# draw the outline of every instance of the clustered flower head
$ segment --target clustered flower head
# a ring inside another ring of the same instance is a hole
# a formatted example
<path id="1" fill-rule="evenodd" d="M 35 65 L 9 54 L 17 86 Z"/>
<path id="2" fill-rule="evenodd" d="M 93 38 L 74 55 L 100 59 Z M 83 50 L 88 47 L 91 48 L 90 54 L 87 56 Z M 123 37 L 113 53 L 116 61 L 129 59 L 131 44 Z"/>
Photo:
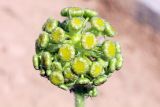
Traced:
<path id="1" fill-rule="evenodd" d="M 90 96 L 92 97 L 97 95 L 96 87 L 106 82 L 108 77 L 115 71 L 121 69 L 123 60 L 119 43 L 114 41 L 110 40 L 110 37 L 112 37 L 116 34 L 114 30 L 110 24 L 105 20 L 99 17 L 96 11 L 88 9 L 83 9 L 76 7 L 68 7 L 70 8 L 65 8 L 61 10 L 61 15 L 67 18 L 62 22 L 61 22 L 53 18 L 49 18 L 45 23 L 42 28 L 42 32 L 41 33 L 36 41 L 36 53 L 33 57 L 33 64 L 35 69 L 40 71 L 41 76 L 45 77 L 53 84 L 57 86 L 62 89 L 67 90 L 75 91 L 80 89 L 84 92 L 86 96 Z M 96 37 L 101 37 L 99 36 L 106 38 L 101 44 Z"/>

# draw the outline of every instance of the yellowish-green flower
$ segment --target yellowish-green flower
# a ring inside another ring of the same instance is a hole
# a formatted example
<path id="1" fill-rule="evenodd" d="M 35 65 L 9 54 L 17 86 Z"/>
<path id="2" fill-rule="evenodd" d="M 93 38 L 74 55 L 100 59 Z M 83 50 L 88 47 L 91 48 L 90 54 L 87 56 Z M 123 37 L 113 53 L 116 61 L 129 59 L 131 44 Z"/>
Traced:
<path id="1" fill-rule="evenodd" d="M 78 31 L 81 29 L 82 29 L 84 23 L 84 19 L 79 17 L 75 17 L 71 19 L 69 23 L 69 31 L 73 32 Z"/>
<path id="2" fill-rule="evenodd" d="M 82 46 L 86 49 L 90 49 L 94 48 L 97 42 L 95 35 L 91 33 L 86 33 L 82 35 Z"/>
<path id="3" fill-rule="evenodd" d="M 38 48 L 39 47 L 43 49 L 47 47 L 49 42 L 49 37 L 48 33 L 44 32 L 42 32 L 39 36 L 38 40 L 37 41 Z"/>
<path id="4" fill-rule="evenodd" d="M 91 18 L 91 23 L 92 27 L 98 31 L 104 31 L 105 27 L 105 21 L 102 19 L 98 17 L 95 17 Z"/>
<path id="5" fill-rule="evenodd" d="M 65 38 L 65 33 L 62 28 L 58 27 L 53 31 L 52 30 L 51 37 L 51 41 L 55 42 L 53 43 L 58 43 L 62 42 Z"/>
<path id="6" fill-rule="evenodd" d="M 57 85 L 63 84 L 64 82 L 64 78 L 62 72 L 58 71 L 54 71 L 50 74 L 49 79 L 50 80 L 52 84 Z"/>
<path id="7" fill-rule="evenodd" d="M 105 58 L 110 58 L 108 59 L 113 58 L 114 58 L 116 54 L 116 47 L 115 42 L 114 42 L 110 40 L 109 41 L 105 41 L 103 45 L 103 49 L 104 55 L 107 57 Z"/>
<path id="8" fill-rule="evenodd" d="M 52 18 L 49 18 L 43 26 L 43 30 L 49 33 L 51 33 L 58 25 L 58 21 Z"/>
<path id="9" fill-rule="evenodd" d="M 97 77 L 102 74 L 103 70 L 103 65 L 102 65 L 98 62 L 93 62 L 92 67 L 91 65 L 90 75 L 93 77 Z"/>
<path id="10" fill-rule="evenodd" d="M 59 52 L 59 54 L 60 58 L 64 61 L 69 61 L 73 58 L 75 57 L 75 51 L 74 47 L 68 44 L 64 44 L 60 47 Z"/>
<path id="11" fill-rule="evenodd" d="M 78 78 L 77 77 L 75 74 L 74 75 L 70 68 L 68 68 L 64 70 L 64 77 L 69 80 L 72 81 L 73 81 Z"/>
<path id="12" fill-rule="evenodd" d="M 79 58 L 75 58 L 72 64 L 72 68 L 75 73 L 79 75 L 84 74 L 88 71 L 89 67 L 86 59 L 85 59 L 81 57 L 77 57 Z"/>

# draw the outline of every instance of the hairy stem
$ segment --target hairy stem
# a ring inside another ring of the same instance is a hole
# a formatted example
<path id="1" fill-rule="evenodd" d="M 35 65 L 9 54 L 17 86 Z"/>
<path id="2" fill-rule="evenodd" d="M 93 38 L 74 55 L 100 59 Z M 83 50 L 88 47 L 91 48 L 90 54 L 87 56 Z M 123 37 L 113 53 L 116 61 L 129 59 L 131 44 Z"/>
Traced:
<path id="1" fill-rule="evenodd" d="M 74 92 L 75 98 L 75 107 L 85 107 L 85 95 L 82 93 L 78 92 Z"/>

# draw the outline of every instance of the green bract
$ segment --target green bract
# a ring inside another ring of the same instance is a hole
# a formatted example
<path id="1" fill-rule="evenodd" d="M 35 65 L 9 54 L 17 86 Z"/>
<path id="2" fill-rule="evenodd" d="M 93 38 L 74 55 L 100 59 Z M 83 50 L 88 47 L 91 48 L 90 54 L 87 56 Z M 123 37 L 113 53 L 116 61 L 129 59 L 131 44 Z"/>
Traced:
<path id="1" fill-rule="evenodd" d="M 104 19 L 99 17 L 97 12 L 93 10 L 87 9 L 83 9 L 76 7 L 63 8 L 60 15 L 65 16 L 65 20 L 61 22 L 56 20 L 53 18 L 49 18 L 43 26 L 43 30 L 36 41 L 36 53 L 33 57 L 33 64 L 35 69 L 40 71 L 40 75 L 47 78 L 53 84 L 57 86 L 62 89 L 66 90 L 68 89 L 72 91 L 79 89 L 83 90 L 86 96 L 90 96 L 93 97 L 97 95 L 97 86 L 98 86 L 106 82 L 109 77 L 115 70 L 119 70 L 123 64 L 123 58 L 121 52 L 120 44 L 118 42 L 110 40 L 109 37 L 113 37 L 115 34 L 115 32 L 110 24 Z M 98 36 L 104 36 L 105 38 L 102 43 L 98 41 Z"/>

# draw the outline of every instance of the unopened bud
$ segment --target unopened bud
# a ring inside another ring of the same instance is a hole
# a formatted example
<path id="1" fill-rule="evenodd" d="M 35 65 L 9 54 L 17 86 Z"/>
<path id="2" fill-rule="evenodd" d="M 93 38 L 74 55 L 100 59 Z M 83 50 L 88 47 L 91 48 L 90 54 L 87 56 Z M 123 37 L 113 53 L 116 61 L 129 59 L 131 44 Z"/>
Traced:
<path id="1" fill-rule="evenodd" d="M 38 70 L 40 65 L 40 60 L 38 55 L 34 55 L 32 61 L 33 61 L 33 65 L 36 70 Z"/>
<path id="2" fill-rule="evenodd" d="M 85 9 L 84 12 L 84 17 L 89 17 L 90 18 L 98 15 L 98 13 L 97 12 L 90 9 Z"/>
<path id="3" fill-rule="evenodd" d="M 56 71 L 52 72 L 52 73 L 49 78 L 52 84 L 56 85 L 60 85 L 64 83 L 64 78 L 62 74 L 63 73 L 59 71 Z"/>
<path id="4" fill-rule="evenodd" d="M 49 37 L 48 33 L 44 32 L 42 32 L 39 37 L 37 41 L 38 48 L 39 47 L 43 49 L 47 47 L 49 42 Z"/>
<path id="5" fill-rule="evenodd" d="M 106 36 L 113 37 L 116 33 L 112 26 L 107 22 L 105 24 L 105 28 L 104 32 Z"/>
<path id="6" fill-rule="evenodd" d="M 123 58 L 121 54 L 117 54 L 116 57 L 117 60 L 116 65 L 116 70 L 122 69 L 121 68 L 123 64 Z"/>
<path id="7" fill-rule="evenodd" d="M 58 43 L 62 42 L 65 38 L 64 35 L 65 37 L 65 33 L 62 28 L 58 27 L 56 28 L 54 28 L 56 29 L 52 31 L 51 36 L 51 41 L 54 43 Z"/>
<path id="8" fill-rule="evenodd" d="M 106 75 L 102 75 L 98 77 L 93 81 L 93 82 L 95 86 L 101 85 L 102 84 L 107 81 L 107 76 Z"/>
<path id="9" fill-rule="evenodd" d="M 116 58 L 113 58 L 109 60 L 109 67 L 108 68 L 109 72 L 114 72 L 116 69 L 116 62 L 117 62 Z"/>
<path id="10" fill-rule="evenodd" d="M 43 52 L 42 55 L 42 66 L 46 69 L 50 69 L 51 67 L 52 61 L 51 54 L 48 52 Z"/>
<path id="11" fill-rule="evenodd" d="M 43 26 L 43 30 L 49 33 L 51 33 L 58 25 L 58 21 L 52 18 L 49 18 Z"/>

